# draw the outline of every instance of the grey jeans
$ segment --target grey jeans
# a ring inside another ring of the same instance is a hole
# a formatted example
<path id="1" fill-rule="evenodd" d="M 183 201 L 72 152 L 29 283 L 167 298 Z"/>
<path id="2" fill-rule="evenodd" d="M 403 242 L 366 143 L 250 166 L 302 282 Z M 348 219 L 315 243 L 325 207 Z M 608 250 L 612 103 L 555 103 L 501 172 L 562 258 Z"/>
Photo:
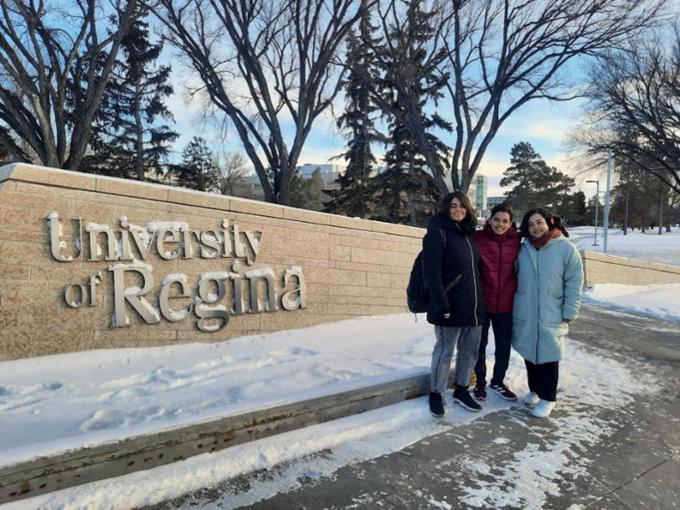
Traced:
<path id="1" fill-rule="evenodd" d="M 455 386 L 467 388 L 469 384 L 471 374 L 476 363 L 477 359 L 482 327 L 455 327 L 435 326 L 436 342 L 432 355 L 431 376 L 431 390 L 442 394 L 447 386 L 450 367 L 454 350 L 458 345 L 455 369 Z"/>

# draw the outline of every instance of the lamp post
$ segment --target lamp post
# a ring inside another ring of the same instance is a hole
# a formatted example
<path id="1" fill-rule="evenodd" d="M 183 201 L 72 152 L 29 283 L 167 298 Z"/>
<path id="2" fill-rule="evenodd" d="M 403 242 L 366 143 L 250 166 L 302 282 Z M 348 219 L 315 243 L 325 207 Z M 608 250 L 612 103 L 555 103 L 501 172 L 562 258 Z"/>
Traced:
<path id="1" fill-rule="evenodd" d="M 599 202 L 599 180 L 586 180 L 585 183 L 596 183 L 596 191 L 595 218 L 594 241 L 593 246 L 598 246 L 597 241 L 597 228 L 598 224 Z"/>
<path id="2" fill-rule="evenodd" d="M 608 153 L 607 175 L 605 197 L 603 224 L 603 253 L 608 254 L 608 231 L 610 207 L 611 176 L 612 172 L 612 152 L 609 148 Z"/>

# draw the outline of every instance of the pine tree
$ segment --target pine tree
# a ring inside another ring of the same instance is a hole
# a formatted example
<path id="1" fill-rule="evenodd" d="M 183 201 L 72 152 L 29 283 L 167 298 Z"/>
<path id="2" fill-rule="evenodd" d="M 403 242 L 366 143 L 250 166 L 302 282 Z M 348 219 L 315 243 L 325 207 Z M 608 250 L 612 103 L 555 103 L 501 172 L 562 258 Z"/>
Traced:
<path id="1" fill-rule="evenodd" d="M 348 130 L 347 150 L 342 156 L 349 162 L 345 172 L 337 179 L 340 189 L 326 192 L 331 197 L 325 208 L 326 212 L 355 217 L 367 218 L 372 210 L 372 190 L 370 186 L 371 173 L 376 160 L 371 149 L 371 143 L 378 138 L 374 127 L 376 107 L 371 100 L 367 82 L 373 54 L 363 37 L 370 37 L 370 32 L 374 30 L 370 23 L 369 13 L 367 10 L 361 21 L 359 34 L 350 33 L 348 37 L 347 66 L 349 70 L 348 76 L 343 82 L 347 104 L 344 112 L 337 120 L 338 128 Z"/>
<path id="2" fill-rule="evenodd" d="M 94 162 L 99 164 L 101 172 L 144 180 L 149 173 L 163 174 L 163 163 L 169 154 L 169 145 L 180 136 L 165 124 L 158 123 L 162 119 L 173 122 L 172 115 L 163 102 L 174 92 L 168 82 L 171 71 L 171 66 L 154 66 L 162 50 L 162 43 L 151 44 L 149 38 L 149 24 L 145 20 L 149 10 L 140 4 L 137 8 L 135 19 L 122 42 L 122 58 L 116 63 L 98 119 L 98 128 L 91 144 L 95 152 Z"/>
<path id="3" fill-rule="evenodd" d="M 450 130 L 451 126 L 436 113 L 428 114 L 422 108 L 431 101 L 436 102 L 441 96 L 446 80 L 435 68 L 424 66 L 428 45 L 434 36 L 434 28 L 429 24 L 430 13 L 422 11 L 422 1 L 414 1 L 408 4 L 403 26 L 393 26 L 389 35 L 391 48 L 383 44 L 378 51 L 377 69 L 380 74 L 379 83 L 385 102 L 391 106 L 387 111 L 389 129 L 389 148 L 385 156 L 386 170 L 375 178 L 373 185 L 376 191 L 375 199 L 379 205 L 378 218 L 389 221 L 422 226 L 437 209 L 437 190 L 425 158 L 416 140 L 417 132 L 410 122 L 414 111 L 418 112 L 420 122 L 425 128 L 427 145 L 432 148 L 443 168 L 448 147 L 431 131 L 435 129 Z M 395 80 L 403 80 L 406 75 L 409 86 L 406 93 Z M 395 68 L 399 68 L 399 73 L 390 72 Z"/>
<path id="4" fill-rule="evenodd" d="M 503 187 L 515 185 L 511 190 L 505 193 L 515 210 L 519 213 L 526 211 L 534 207 L 544 207 L 556 214 L 560 214 L 560 208 L 565 206 L 569 190 L 574 184 L 574 179 L 547 164 L 528 142 L 520 142 L 511 148 L 511 165 L 505 172 L 499 184 Z"/>
<path id="5" fill-rule="evenodd" d="M 175 177 L 177 186 L 203 191 L 208 191 L 219 188 L 220 171 L 215 162 L 214 155 L 208 146 L 206 140 L 200 137 L 193 137 L 182 153 L 182 163 L 178 165 L 169 165 L 170 173 Z"/>

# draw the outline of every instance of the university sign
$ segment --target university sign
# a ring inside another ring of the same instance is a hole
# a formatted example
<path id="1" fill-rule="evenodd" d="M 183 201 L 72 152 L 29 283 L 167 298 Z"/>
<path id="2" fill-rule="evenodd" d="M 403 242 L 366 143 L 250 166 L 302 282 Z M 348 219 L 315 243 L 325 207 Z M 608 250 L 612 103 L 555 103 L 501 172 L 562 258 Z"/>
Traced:
<path id="1" fill-rule="evenodd" d="M 236 222 L 222 220 L 219 228 L 203 230 L 192 229 L 186 222 L 148 222 L 143 226 L 130 223 L 126 217 L 119 217 L 117 226 L 87 222 L 79 217 L 62 220 L 56 211 L 47 216 L 51 258 L 62 263 L 111 261 L 107 271 L 95 272 L 84 281 L 66 284 L 62 293 L 66 305 L 71 308 L 96 307 L 101 286 L 108 284 L 113 290 L 113 310 L 110 326 L 116 328 L 131 326 L 131 320 L 128 312 L 133 309 L 146 324 L 158 324 L 163 320 L 174 323 L 194 318 L 197 328 L 204 333 L 216 332 L 228 325 L 230 316 L 306 308 L 306 289 L 301 266 L 291 266 L 277 275 L 271 267 L 255 267 L 264 233 L 241 230 Z M 156 299 L 150 299 L 155 280 L 154 267 L 148 260 L 154 254 L 162 260 L 180 262 L 196 258 L 216 260 L 223 269 L 201 273 L 192 279 L 182 271 L 163 275 Z M 68 237 L 64 233 L 64 220 L 73 223 L 73 235 Z"/>

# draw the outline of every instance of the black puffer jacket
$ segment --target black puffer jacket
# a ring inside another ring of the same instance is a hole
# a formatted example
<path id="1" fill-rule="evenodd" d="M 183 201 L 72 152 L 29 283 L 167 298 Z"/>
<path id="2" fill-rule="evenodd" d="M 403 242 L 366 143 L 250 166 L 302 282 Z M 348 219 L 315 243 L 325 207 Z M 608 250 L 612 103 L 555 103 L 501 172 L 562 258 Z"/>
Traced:
<path id="1" fill-rule="evenodd" d="M 423 269 L 429 295 L 427 321 L 438 326 L 458 327 L 481 326 L 486 318 L 479 271 L 479 251 L 472 237 L 473 230 L 466 231 L 464 225 L 438 213 L 430 220 L 427 232 L 423 240 Z M 445 320 L 444 313 L 450 313 L 450 317 Z M 446 237 L 446 243 L 443 242 L 442 231 Z"/>

